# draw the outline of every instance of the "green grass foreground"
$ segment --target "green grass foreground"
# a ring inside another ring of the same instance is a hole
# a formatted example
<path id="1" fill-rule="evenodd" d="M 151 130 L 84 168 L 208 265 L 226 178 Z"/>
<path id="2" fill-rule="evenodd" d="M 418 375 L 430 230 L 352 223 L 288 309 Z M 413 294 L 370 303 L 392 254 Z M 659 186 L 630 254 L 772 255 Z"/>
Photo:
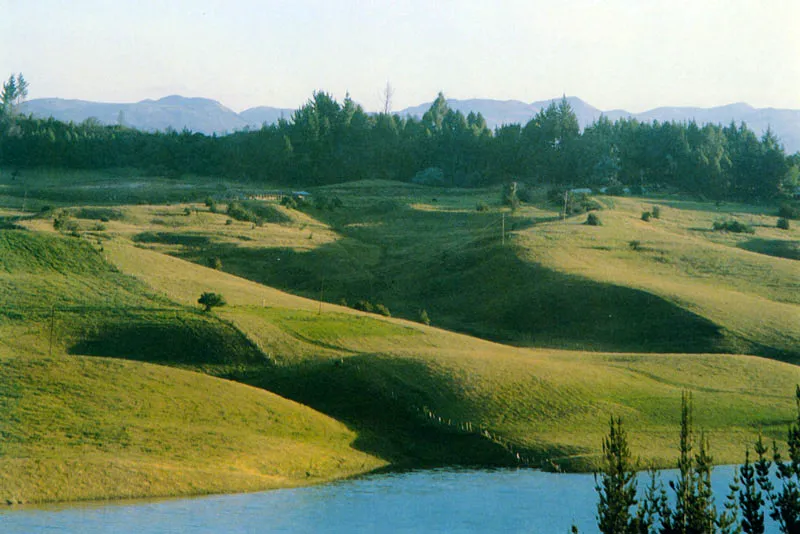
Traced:
<path id="1" fill-rule="evenodd" d="M 360 473 L 384 466 L 473 465 L 526 465 L 575 470 L 595 467 L 609 414 L 620 415 L 643 462 L 670 467 L 676 455 L 681 391 L 693 391 L 697 428 L 706 430 L 716 463 L 738 462 L 759 431 L 781 441 L 795 410 L 790 396 L 800 378 L 800 282 L 792 255 L 799 230 L 777 230 L 768 207 L 720 206 L 675 199 L 602 198 L 601 227 L 584 226 L 585 215 L 563 219 L 543 198 L 512 213 L 496 206 L 498 190 L 442 190 L 375 181 L 319 189 L 314 194 L 342 198 L 344 209 L 298 211 L 274 205 L 259 208 L 275 216 L 260 226 L 211 212 L 204 204 L 127 204 L 147 197 L 147 188 L 128 184 L 132 177 L 46 174 L 29 178 L 50 193 L 22 198 L 22 190 L 0 190 L 0 228 L 0 241 L 0 502 L 34 502 L 230 492 L 307 484 Z M 210 179 L 185 184 L 157 179 L 156 200 L 180 201 L 221 191 Z M 59 197 L 71 215 L 73 237 L 53 232 L 53 212 L 40 209 Z M 723 217 L 739 218 L 756 228 L 756 236 L 711 232 L 712 222 Z M 387 318 L 332 304 L 341 300 L 384 302 L 396 317 Z M 223 294 L 229 305 L 202 314 L 196 298 L 206 290 Z M 640 212 L 656 203 L 663 207 L 660 219 L 642 222 Z M 416 322 L 421 309 L 428 311 L 434 328 Z M 507 232 L 504 243 L 499 233 L 504 212 Z M 218 257 L 221 269 L 204 267 Z"/>

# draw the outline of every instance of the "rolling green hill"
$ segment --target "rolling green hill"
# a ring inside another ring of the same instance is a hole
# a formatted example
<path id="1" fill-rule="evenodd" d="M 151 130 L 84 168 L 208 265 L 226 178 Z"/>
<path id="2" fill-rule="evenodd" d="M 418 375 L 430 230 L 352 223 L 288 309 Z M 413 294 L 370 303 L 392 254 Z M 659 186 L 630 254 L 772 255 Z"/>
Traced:
<path id="1" fill-rule="evenodd" d="M 201 374 L 129 360 L 146 360 L 215 370 L 242 369 L 262 354 L 237 330 L 220 320 L 172 303 L 110 265 L 95 248 L 84 240 L 5 229 L 0 232 L 0 436 L 0 498 L 4 502 L 33 502 L 199 494 L 215 492 L 247 491 L 312 483 L 368 471 L 386 463 L 352 448 L 357 435 L 329 417 L 268 392 Z M 106 359 L 104 353 L 129 359 Z"/>
<path id="2" fill-rule="evenodd" d="M 798 242 L 798 230 L 778 231 L 768 209 L 661 199 L 662 218 L 645 223 L 639 214 L 653 205 L 653 199 L 602 198 L 601 227 L 584 226 L 585 214 L 559 221 L 557 209 L 541 198 L 513 213 L 497 207 L 498 190 L 443 190 L 374 181 L 318 189 L 314 195 L 343 200 L 339 209 L 264 207 L 276 216 L 262 225 L 237 220 L 200 204 L 124 205 L 90 195 L 69 209 L 73 238 L 53 232 L 53 212 L 9 212 L 8 221 L 29 230 L 0 230 L 0 401 L 3 405 L 0 498 L 33 501 L 237 491 L 315 482 L 366 471 L 383 465 L 412 466 L 453 464 L 518 465 L 587 469 L 596 463 L 609 414 L 623 416 L 633 449 L 647 462 L 670 466 L 676 454 L 681 391 L 694 392 L 697 426 L 707 430 L 716 462 L 737 462 L 759 431 L 780 440 L 795 412 L 790 393 L 800 380 L 799 283 L 795 261 L 782 256 Z M 756 226 L 756 236 L 711 232 L 714 220 L 734 217 Z M 386 304 L 395 317 L 383 317 L 336 305 L 343 300 Z M 196 300 L 204 290 L 223 293 L 229 305 L 202 314 Z M 415 322 L 424 308 L 435 326 Z M 175 184 L 164 184 L 165 196 L 176 194 Z"/>
<path id="3" fill-rule="evenodd" d="M 217 312 L 246 334 L 269 358 L 261 371 L 253 367 L 236 378 L 298 400 L 350 424 L 360 431 L 359 446 L 396 464 L 501 462 L 516 459 L 516 454 L 535 465 L 556 464 L 571 469 L 590 467 L 597 458 L 609 413 L 623 416 L 634 446 L 644 459 L 669 466 L 676 449 L 681 390 L 693 390 L 698 408 L 697 424 L 710 434 L 716 461 L 729 462 L 741 459 L 745 445 L 754 439 L 759 429 L 779 439 L 792 415 L 791 390 L 800 377 L 800 367 L 752 356 L 717 354 L 605 353 L 510 347 L 394 318 L 384 318 L 325 303 L 321 315 L 317 304 L 231 275 L 130 246 L 118 245 L 109 248 L 112 260 L 123 270 L 188 304 L 200 292 L 210 287 L 230 297 L 230 305 Z M 454 449 L 447 445 L 477 435 L 500 449 L 493 451 L 473 440 Z M 170 281 L 181 272 L 180 288 Z"/>

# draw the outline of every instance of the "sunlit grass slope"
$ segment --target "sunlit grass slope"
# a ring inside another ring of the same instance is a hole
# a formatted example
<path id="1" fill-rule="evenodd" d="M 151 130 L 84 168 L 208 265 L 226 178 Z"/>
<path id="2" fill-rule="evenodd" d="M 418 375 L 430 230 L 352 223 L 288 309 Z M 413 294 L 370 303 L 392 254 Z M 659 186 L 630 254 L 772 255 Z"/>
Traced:
<path id="1" fill-rule="evenodd" d="M 800 367 L 751 356 L 687 354 L 596 353 L 510 347 L 397 319 L 381 318 L 324 303 L 321 315 L 317 304 L 224 273 L 127 245 L 109 247 L 111 258 L 120 269 L 188 304 L 202 290 L 212 289 L 231 296 L 231 304 L 217 312 L 239 328 L 269 356 L 260 370 L 255 366 L 235 377 L 307 404 L 359 428 L 358 447 L 399 464 L 501 462 L 503 457 L 515 463 L 517 454 L 537 465 L 557 464 L 573 468 L 587 467 L 596 460 L 610 414 L 622 415 L 631 434 L 634 450 L 646 460 L 669 466 L 677 451 L 680 396 L 684 388 L 694 392 L 698 425 L 708 432 L 717 462 L 737 461 L 761 428 L 769 436 L 780 439 L 793 412 L 792 393 L 800 377 Z M 172 285 L 170 273 L 181 272 L 181 285 Z M 495 448 L 480 448 L 476 436 Z"/>
<path id="2" fill-rule="evenodd" d="M 93 357 L 19 355 L 0 358 L 0 403 L 2 411 L 0 454 L 0 497 L 3 501 L 30 502 L 186 495 L 217 492 L 248 491 L 305 484 L 358 473 L 380 466 L 381 462 L 350 447 L 356 435 L 328 417 L 271 393 L 201 374 L 142 363 Z"/>
<path id="3" fill-rule="evenodd" d="M 264 357 L 246 337 L 226 322 L 169 301 L 107 263 L 98 249 L 84 240 L 15 230 L 1 230 L 0 239 L 0 502 L 27 502 L 177 495 L 254 490 L 311 483 L 368 471 L 385 463 L 352 448 L 357 435 L 329 417 L 265 391 L 198 373 L 138 362 L 104 358 L 108 355 L 170 364 L 222 374 L 241 371 Z"/>

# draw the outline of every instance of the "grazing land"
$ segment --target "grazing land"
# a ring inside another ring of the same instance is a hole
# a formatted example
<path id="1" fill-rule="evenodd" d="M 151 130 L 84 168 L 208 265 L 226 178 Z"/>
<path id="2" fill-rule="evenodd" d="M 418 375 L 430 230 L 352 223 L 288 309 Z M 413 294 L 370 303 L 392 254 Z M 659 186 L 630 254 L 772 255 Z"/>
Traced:
<path id="1" fill-rule="evenodd" d="M 308 206 L 292 210 L 275 202 L 246 200 L 252 186 L 203 178 L 165 180 L 127 173 L 29 172 L 26 187 L 0 183 L 0 305 L 0 426 L 0 499 L 26 502 L 249 490 L 322 481 L 392 465 L 532 465 L 566 470 L 595 467 L 610 414 L 622 416 L 634 450 L 657 466 L 671 465 L 677 449 L 681 391 L 694 392 L 697 427 L 706 430 L 716 462 L 738 462 L 759 431 L 780 440 L 795 411 L 790 394 L 800 377 L 800 277 L 794 256 L 800 231 L 776 229 L 776 205 L 711 204 L 676 196 L 642 198 L 597 196 L 601 226 L 588 226 L 585 212 L 563 219 L 542 190 L 515 211 L 499 206 L 500 188 L 461 190 L 369 181 L 313 189 Z M 711 231 L 715 220 L 735 219 L 754 227 L 755 235 Z M 196 300 L 206 290 L 224 295 L 227 305 L 204 314 Z M 258 215 L 257 222 L 235 219 L 226 212 L 237 197 L 244 208 Z M 393 317 L 352 309 L 381 303 Z M 661 217 L 644 222 L 640 214 L 658 205 Z M 339 199 L 338 207 L 316 207 L 318 199 Z M 432 325 L 420 323 L 423 309 Z"/>

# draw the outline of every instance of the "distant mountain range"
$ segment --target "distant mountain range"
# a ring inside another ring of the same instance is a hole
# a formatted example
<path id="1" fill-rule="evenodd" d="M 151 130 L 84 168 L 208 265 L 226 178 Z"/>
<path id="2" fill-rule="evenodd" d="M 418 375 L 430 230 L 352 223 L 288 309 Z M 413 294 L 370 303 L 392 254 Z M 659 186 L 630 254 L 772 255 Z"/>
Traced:
<path id="1" fill-rule="evenodd" d="M 40 117 L 53 117 L 59 120 L 80 122 L 92 116 L 104 124 L 123 124 L 142 130 L 164 130 L 170 127 L 179 131 L 185 128 L 196 132 L 221 134 L 277 122 L 279 118 L 290 119 L 294 110 L 264 106 L 256 107 L 237 113 L 214 100 L 203 98 L 190 98 L 175 95 L 156 100 L 146 100 L 136 103 L 104 103 L 53 98 L 31 100 L 23 104 L 22 112 Z M 576 97 L 567 97 L 583 128 L 603 115 L 612 120 L 624 117 L 636 118 L 641 121 L 681 121 L 694 120 L 701 124 L 716 123 L 744 122 L 759 135 L 769 127 L 779 136 L 789 154 L 800 150 L 800 110 L 756 108 L 744 103 L 709 108 L 689 107 L 660 107 L 641 113 L 631 113 L 624 110 L 602 111 Z M 515 100 L 469 99 L 465 100 L 449 99 L 448 106 L 464 113 L 479 112 L 484 116 L 490 129 L 503 124 L 519 123 L 524 125 L 537 113 L 556 99 L 527 103 Z M 399 115 L 420 117 L 431 106 L 431 102 L 397 111 Z"/>

